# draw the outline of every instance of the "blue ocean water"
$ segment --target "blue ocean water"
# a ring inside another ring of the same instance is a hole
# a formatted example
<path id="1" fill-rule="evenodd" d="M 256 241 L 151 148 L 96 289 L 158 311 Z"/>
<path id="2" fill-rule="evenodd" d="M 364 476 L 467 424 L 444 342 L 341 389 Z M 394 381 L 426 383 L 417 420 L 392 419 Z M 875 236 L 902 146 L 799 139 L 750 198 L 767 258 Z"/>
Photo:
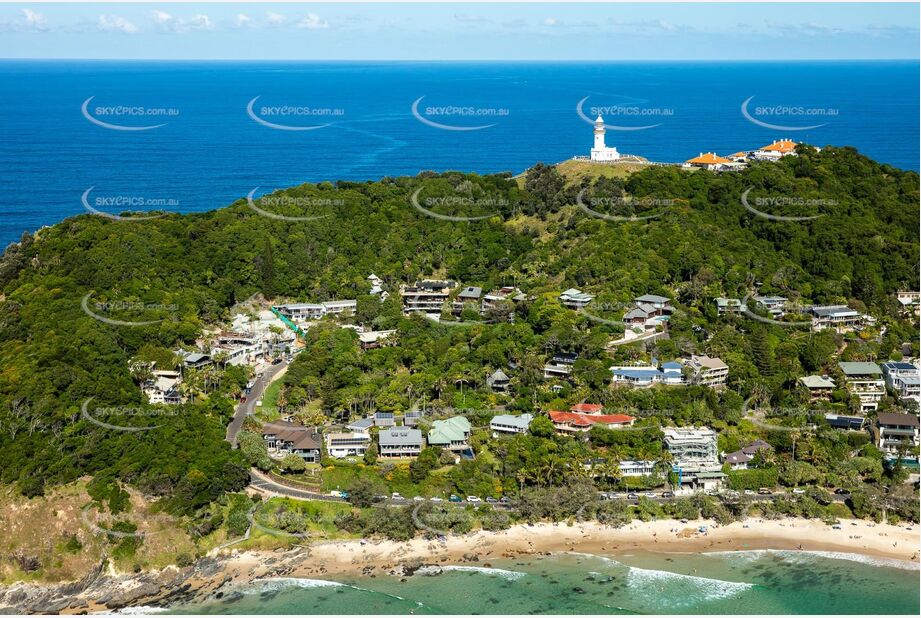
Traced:
<path id="1" fill-rule="evenodd" d="M 160 208 L 185 212 L 219 208 L 259 187 L 262 192 L 307 181 L 376 179 L 390 175 L 415 174 L 423 169 L 518 173 L 538 161 L 554 162 L 589 153 L 592 128 L 577 112 L 578 103 L 587 119 L 602 111 L 608 124 L 607 145 L 657 161 L 682 161 L 708 150 L 724 154 L 758 147 L 783 136 L 819 145 L 851 145 L 875 159 L 909 170 L 919 168 L 919 66 L 917 61 L 861 62 L 434 63 L 0 61 L 0 185 L 4 197 L 0 212 L 0 242 L 4 245 L 28 231 L 86 211 L 80 199 L 89 188 L 88 203 L 108 212 Z M 150 130 L 118 130 L 104 127 L 91 119 L 124 127 L 163 125 Z M 263 123 L 300 127 L 321 126 L 312 130 L 282 130 Z M 89 98 L 87 119 L 80 109 Z"/>
<path id="2" fill-rule="evenodd" d="M 782 551 L 743 551 L 707 554 L 664 554 L 642 553 L 610 557 L 584 554 L 558 554 L 497 561 L 488 566 L 424 567 L 410 577 L 340 577 L 335 580 L 288 578 L 258 580 L 235 590 L 224 590 L 222 597 L 199 604 L 171 608 L 170 613 L 213 614 L 315 614 L 396 615 L 495 614 L 506 615 L 543 614 L 696 614 L 700 615 L 783 614 L 919 614 L 919 586 L 917 564 L 877 561 L 856 555 Z"/>

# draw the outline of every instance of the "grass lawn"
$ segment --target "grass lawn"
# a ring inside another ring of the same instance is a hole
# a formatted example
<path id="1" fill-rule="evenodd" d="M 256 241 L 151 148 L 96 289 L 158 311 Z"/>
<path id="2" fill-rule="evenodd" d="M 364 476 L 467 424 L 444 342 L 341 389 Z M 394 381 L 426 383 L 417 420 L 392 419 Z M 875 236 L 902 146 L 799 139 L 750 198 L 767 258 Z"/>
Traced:
<path id="1" fill-rule="evenodd" d="M 263 406 L 255 408 L 256 414 L 261 420 L 267 421 L 276 420 L 280 415 L 277 405 L 277 401 L 283 381 L 279 379 L 269 385 L 263 394 L 262 399 Z"/>
<path id="2" fill-rule="evenodd" d="M 285 513 L 293 513 L 301 517 L 306 524 L 305 531 L 312 539 L 334 539 L 351 538 L 356 536 L 336 528 L 335 521 L 336 517 L 347 514 L 352 511 L 352 506 L 344 503 L 315 501 L 304 501 L 287 498 L 276 497 L 270 499 L 258 508 L 254 514 L 254 518 L 256 522 L 267 528 L 278 528 L 277 518 Z M 291 538 L 281 532 L 275 534 L 270 531 L 254 528 L 252 533 L 285 538 Z"/>
<path id="3" fill-rule="evenodd" d="M 409 472 L 409 460 L 403 461 L 396 460 L 377 464 L 373 466 L 368 466 L 362 463 L 353 463 L 339 462 L 335 465 L 324 468 L 322 472 L 322 487 L 324 491 L 340 490 L 347 491 L 357 478 L 379 479 L 383 484 L 386 493 L 399 492 L 403 497 L 423 496 L 427 497 L 436 496 L 447 498 L 452 492 L 452 485 L 444 473 L 450 469 L 450 466 L 433 472 L 421 483 L 415 483 L 411 480 Z"/>

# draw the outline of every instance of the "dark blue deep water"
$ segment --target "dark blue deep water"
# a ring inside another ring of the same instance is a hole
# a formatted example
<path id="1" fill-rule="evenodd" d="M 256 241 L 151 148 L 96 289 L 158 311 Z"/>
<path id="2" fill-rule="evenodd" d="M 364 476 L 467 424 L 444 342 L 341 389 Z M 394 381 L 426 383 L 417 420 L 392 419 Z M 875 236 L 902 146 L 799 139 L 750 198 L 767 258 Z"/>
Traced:
<path id="1" fill-rule="evenodd" d="M 0 65 L 0 245 L 18 239 L 21 233 L 85 211 L 80 198 L 91 186 L 90 203 L 112 212 L 161 206 L 174 211 L 200 211 L 224 206 L 259 186 L 261 192 L 307 181 L 378 178 L 389 175 L 415 174 L 423 169 L 518 173 L 537 161 L 555 162 L 589 152 L 592 128 L 576 112 L 578 102 L 588 117 L 600 108 L 611 108 L 605 120 L 625 129 L 657 125 L 643 130 L 608 130 L 608 145 L 658 161 L 683 161 L 706 150 L 724 154 L 758 147 L 784 136 L 818 145 L 851 145 L 874 159 L 902 168 L 919 169 L 919 69 L 917 61 L 870 62 L 738 63 L 317 63 L 2 61 Z M 253 112 L 267 122 L 292 126 L 330 125 L 310 131 L 277 130 L 249 118 L 246 107 L 258 95 Z M 144 131 L 112 130 L 86 120 L 80 108 L 89 97 L 88 114 L 102 122 L 130 127 L 164 125 Z M 493 125 L 479 130 L 443 130 L 416 119 L 410 108 L 420 96 L 419 115 L 432 122 L 462 128 Z M 748 110 L 753 119 L 788 129 L 765 128 L 743 117 L 741 104 L 751 96 Z M 97 107 L 143 108 L 143 114 L 111 114 Z M 311 113 L 277 114 L 262 107 L 310 108 Z M 119 208 L 94 201 L 108 196 L 132 200 Z M 461 112 L 439 113 L 438 107 L 462 107 Z"/>

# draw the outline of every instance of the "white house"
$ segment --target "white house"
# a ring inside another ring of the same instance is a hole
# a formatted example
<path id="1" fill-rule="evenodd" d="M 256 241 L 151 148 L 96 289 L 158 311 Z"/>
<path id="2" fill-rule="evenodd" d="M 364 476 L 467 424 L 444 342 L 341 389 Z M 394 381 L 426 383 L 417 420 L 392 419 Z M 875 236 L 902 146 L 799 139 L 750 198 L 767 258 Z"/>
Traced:
<path id="1" fill-rule="evenodd" d="M 911 400 L 921 404 L 921 372 L 918 367 L 910 363 L 902 362 L 888 362 L 881 365 L 886 384 L 897 393 L 900 399 L 906 400 Z"/>
<path id="2" fill-rule="evenodd" d="M 595 297 L 591 295 L 574 288 L 570 288 L 561 293 L 559 297 L 560 301 L 567 307 L 571 309 L 581 309 L 588 305 Z"/>
<path id="3" fill-rule="evenodd" d="M 528 432 L 529 424 L 533 419 L 533 415 L 529 414 L 523 414 L 518 416 L 510 415 L 498 415 L 492 418 L 490 425 L 491 431 L 495 434 L 523 434 Z"/>
<path id="4" fill-rule="evenodd" d="M 847 390 L 859 398 L 861 406 L 861 412 L 866 413 L 876 410 L 880 401 L 886 394 L 882 370 L 877 364 L 870 362 L 838 362 L 839 367 L 843 373 Z"/>
<path id="5" fill-rule="evenodd" d="M 326 445 L 327 453 L 330 457 L 337 458 L 342 458 L 352 456 L 363 456 L 372 442 L 370 434 L 362 432 L 352 432 L 350 433 L 331 433 L 326 435 Z"/>

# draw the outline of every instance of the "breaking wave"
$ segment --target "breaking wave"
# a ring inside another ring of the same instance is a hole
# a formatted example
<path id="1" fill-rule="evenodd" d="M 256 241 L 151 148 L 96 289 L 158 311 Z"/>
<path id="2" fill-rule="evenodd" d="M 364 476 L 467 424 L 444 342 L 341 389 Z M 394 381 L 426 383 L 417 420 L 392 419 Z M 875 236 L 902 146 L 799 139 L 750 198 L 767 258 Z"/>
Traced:
<path id="1" fill-rule="evenodd" d="M 418 574 L 430 576 L 439 574 L 448 571 L 471 572 L 476 572 L 488 575 L 497 576 L 512 581 L 525 577 L 527 573 L 516 571 L 496 568 L 461 565 L 446 565 L 444 566 L 424 566 L 415 571 Z"/>
<path id="2" fill-rule="evenodd" d="M 742 593 L 754 587 L 754 584 L 743 582 L 735 582 L 657 570 L 629 567 L 627 578 L 627 586 L 632 589 L 646 593 L 654 591 L 663 592 L 662 598 L 669 598 L 680 604 L 694 604 L 702 600 L 718 600 L 732 597 Z"/>

